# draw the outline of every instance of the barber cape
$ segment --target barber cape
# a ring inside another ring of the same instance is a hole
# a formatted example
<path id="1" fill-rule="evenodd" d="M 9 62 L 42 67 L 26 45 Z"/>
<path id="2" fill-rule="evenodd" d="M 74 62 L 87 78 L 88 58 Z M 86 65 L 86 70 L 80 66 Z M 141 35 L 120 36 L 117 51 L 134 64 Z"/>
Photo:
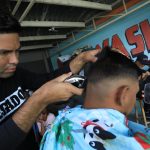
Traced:
<path id="1" fill-rule="evenodd" d="M 40 150 L 150 150 L 150 128 L 147 128 L 144 126 L 127 120 L 125 116 L 121 113 L 116 110 L 110 109 L 85 109 L 80 106 L 70 109 L 65 109 L 59 112 L 59 114 L 55 121 L 51 130 L 47 130 L 41 142 Z"/>

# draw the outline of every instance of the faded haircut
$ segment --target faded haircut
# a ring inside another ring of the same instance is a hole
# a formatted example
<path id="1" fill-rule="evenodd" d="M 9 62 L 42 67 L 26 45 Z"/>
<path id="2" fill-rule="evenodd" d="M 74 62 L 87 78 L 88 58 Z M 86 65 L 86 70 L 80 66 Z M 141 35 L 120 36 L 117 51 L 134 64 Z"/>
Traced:
<path id="1" fill-rule="evenodd" d="M 101 51 L 102 52 L 97 55 L 98 59 L 95 63 L 90 66 L 87 77 L 88 78 L 88 82 L 92 83 L 96 83 L 103 80 L 108 79 L 123 79 L 130 78 L 134 80 L 138 80 L 137 68 L 136 64 L 132 62 L 129 58 L 122 54 L 112 50 L 110 47 L 106 47 Z"/>
<path id="2" fill-rule="evenodd" d="M 9 33 L 18 33 L 18 35 L 21 31 L 21 27 L 20 23 L 16 20 L 14 16 L 12 16 L 10 12 L 7 12 L 3 10 L 0 10 L 0 34 Z"/>

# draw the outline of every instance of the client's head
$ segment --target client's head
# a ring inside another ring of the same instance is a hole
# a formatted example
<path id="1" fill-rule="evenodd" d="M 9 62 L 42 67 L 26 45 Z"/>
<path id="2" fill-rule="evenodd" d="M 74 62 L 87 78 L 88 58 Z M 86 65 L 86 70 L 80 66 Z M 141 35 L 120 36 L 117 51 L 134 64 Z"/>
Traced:
<path id="1" fill-rule="evenodd" d="M 138 92 L 139 88 L 138 77 L 136 69 L 137 69 L 136 65 L 129 59 L 125 56 L 120 53 L 117 52 L 108 47 L 105 47 L 102 51 L 102 52 L 98 54 L 98 58 L 97 62 L 92 65 L 89 70 L 88 75 L 88 79 L 87 86 L 85 92 L 85 96 L 84 107 L 87 108 L 110 108 L 115 109 L 125 114 L 129 114 L 131 111 L 135 103 L 136 97 L 136 93 Z"/>

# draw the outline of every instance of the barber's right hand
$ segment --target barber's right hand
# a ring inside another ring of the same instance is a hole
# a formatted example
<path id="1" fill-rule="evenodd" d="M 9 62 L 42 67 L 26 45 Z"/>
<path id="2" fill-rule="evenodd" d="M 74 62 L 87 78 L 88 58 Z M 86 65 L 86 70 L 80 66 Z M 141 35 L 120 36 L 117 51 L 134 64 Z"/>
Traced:
<path id="1" fill-rule="evenodd" d="M 83 91 L 83 89 L 80 89 L 76 87 L 69 83 L 64 82 L 64 80 L 72 75 L 72 73 L 66 73 L 68 74 L 64 74 L 46 83 L 42 86 L 36 91 L 33 93 L 35 94 L 37 93 L 41 95 L 46 103 L 47 104 L 55 102 L 68 100 L 71 96 L 76 95 L 81 95 Z"/>

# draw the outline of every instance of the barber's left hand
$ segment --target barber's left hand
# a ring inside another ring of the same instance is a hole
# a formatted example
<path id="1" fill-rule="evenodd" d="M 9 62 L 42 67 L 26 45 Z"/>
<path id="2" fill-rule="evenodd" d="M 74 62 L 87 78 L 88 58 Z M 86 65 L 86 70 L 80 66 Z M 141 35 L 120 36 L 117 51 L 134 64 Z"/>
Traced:
<path id="1" fill-rule="evenodd" d="M 87 62 L 96 62 L 97 60 L 97 59 L 96 55 L 100 52 L 102 51 L 99 49 L 94 49 L 96 50 L 92 50 L 86 51 L 81 53 L 70 62 L 70 67 L 71 71 L 73 74 L 78 73 Z"/>

